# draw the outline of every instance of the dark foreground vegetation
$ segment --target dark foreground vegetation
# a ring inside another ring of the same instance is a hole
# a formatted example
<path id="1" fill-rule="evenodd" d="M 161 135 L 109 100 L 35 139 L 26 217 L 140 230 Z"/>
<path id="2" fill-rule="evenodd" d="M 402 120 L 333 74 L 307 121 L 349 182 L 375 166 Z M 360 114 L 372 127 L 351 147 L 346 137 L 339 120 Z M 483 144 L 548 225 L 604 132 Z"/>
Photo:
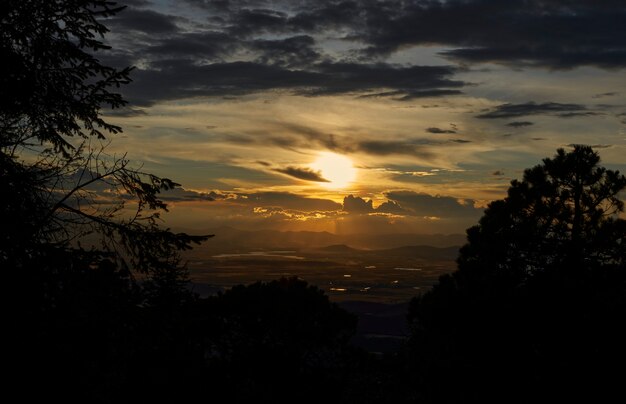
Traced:
<path id="1" fill-rule="evenodd" d="M 134 169 L 128 161 L 107 154 L 100 141 L 122 129 L 105 122 L 101 109 L 123 107 L 124 99 L 109 90 L 129 81 L 130 69 L 118 70 L 103 65 L 92 55 L 105 47 L 99 39 L 106 30 L 100 19 L 121 11 L 108 1 L 7 1 L 0 6 L 0 53 L 4 66 L 0 81 L 0 265 L 4 274 L 6 357 L 4 368 L 11 393 L 21 402 L 48 401 L 103 403 L 179 402 L 225 400 L 232 402 L 257 402 L 428 403 L 564 401 L 575 398 L 596 402 L 621 394 L 626 356 L 626 222 L 616 216 L 624 207 L 618 194 L 626 188 L 626 176 L 600 167 L 598 155 L 589 147 L 577 146 L 570 152 L 559 150 L 555 156 L 526 171 L 522 180 L 512 182 L 507 198 L 490 204 L 479 224 L 468 230 L 468 241 L 459 255 L 457 272 L 442 277 L 432 290 L 412 301 L 408 315 L 412 338 L 397 354 L 379 358 L 350 345 L 357 319 L 331 302 L 319 289 L 295 278 L 237 287 L 217 296 L 202 299 L 189 293 L 178 253 L 209 237 L 174 233 L 158 226 L 158 212 L 167 208 L 157 194 L 178 184 Z"/>

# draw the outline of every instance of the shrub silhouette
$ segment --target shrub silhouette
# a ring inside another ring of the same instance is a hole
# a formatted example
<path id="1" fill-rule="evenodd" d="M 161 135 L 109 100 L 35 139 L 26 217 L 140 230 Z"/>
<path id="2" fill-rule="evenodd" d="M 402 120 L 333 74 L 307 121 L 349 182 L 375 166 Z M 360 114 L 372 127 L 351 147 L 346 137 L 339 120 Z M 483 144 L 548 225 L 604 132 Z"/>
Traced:
<path id="1" fill-rule="evenodd" d="M 323 291 L 296 278 L 284 278 L 267 283 L 259 282 L 246 286 L 236 286 L 223 294 L 209 299 L 203 304 L 209 314 L 209 344 L 207 348 L 208 361 L 214 375 L 220 378 L 221 382 L 216 383 L 231 400 L 242 402 L 267 399 L 273 402 L 312 402 L 315 396 L 321 400 L 340 396 L 348 371 L 348 361 L 352 354 L 349 341 L 356 328 L 356 318 L 328 300 Z"/>

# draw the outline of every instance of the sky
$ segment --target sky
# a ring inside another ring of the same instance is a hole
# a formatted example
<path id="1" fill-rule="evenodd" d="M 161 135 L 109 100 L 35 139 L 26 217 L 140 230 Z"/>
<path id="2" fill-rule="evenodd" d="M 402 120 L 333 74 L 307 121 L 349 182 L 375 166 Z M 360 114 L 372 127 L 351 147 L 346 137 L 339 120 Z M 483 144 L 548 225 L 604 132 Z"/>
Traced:
<path id="1" fill-rule="evenodd" d="M 488 202 L 505 197 L 511 179 L 522 178 L 523 170 L 574 144 L 593 145 L 606 167 L 626 172 L 626 4 L 623 0 L 393 0 L 386 1 L 306 0 L 278 1 L 250 0 L 194 0 L 160 1 L 125 0 L 126 10 L 104 21 L 111 31 L 105 39 L 113 48 L 100 56 L 102 62 L 119 67 L 134 66 L 131 84 L 119 89 L 130 104 L 125 108 L 106 112 L 109 121 L 125 128 L 109 146 L 111 153 L 128 153 L 128 157 L 148 171 L 176 180 L 183 188 L 163 195 L 172 209 L 165 219 L 169 225 L 187 229 L 215 229 L 224 226 L 246 229 L 306 230 L 342 233 L 460 233 L 477 222 Z"/>

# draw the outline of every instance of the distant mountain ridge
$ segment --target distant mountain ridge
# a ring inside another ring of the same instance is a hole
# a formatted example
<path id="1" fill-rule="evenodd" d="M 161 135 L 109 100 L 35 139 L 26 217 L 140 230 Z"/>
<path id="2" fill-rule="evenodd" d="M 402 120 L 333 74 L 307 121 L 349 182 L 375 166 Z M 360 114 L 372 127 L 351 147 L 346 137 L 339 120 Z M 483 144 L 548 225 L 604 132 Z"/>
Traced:
<path id="1" fill-rule="evenodd" d="M 350 252 L 359 252 L 364 250 L 362 250 L 356 249 L 344 244 L 336 244 L 334 245 L 327 246 L 325 247 L 317 248 L 318 251 L 329 252 L 343 253 Z"/>
<path id="2" fill-rule="evenodd" d="M 386 234 L 355 234 L 345 235 L 326 232 L 299 231 L 257 230 L 241 230 L 229 227 L 223 227 L 201 232 L 203 234 L 214 234 L 215 236 L 194 250 L 214 253 L 231 252 L 247 252 L 257 250 L 305 250 L 325 248 L 330 252 L 334 250 L 338 252 L 350 252 L 350 250 L 383 250 L 399 249 L 395 254 L 406 253 L 417 246 L 422 249 L 429 248 L 458 248 L 466 242 L 465 236 L 460 234 L 418 234 L 408 233 Z M 185 230 L 196 235 L 199 231 Z"/>

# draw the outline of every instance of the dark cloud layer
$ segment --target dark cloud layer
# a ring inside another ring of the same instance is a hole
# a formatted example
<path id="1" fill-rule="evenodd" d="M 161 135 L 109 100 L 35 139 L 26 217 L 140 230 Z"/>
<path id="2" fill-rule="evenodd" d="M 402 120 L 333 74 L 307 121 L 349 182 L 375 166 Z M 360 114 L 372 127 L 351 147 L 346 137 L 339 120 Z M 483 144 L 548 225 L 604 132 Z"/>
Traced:
<path id="1" fill-rule="evenodd" d="M 284 209 L 288 209 L 302 211 L 336 211 L 341 209 L 342 205 L 327 199 L 315 198 L 310 198 L 286 192 L 259 192 L 247 194 L 237 194 L 233 202 L 246 205 L 253 207 L 278 207 Z"/>
<path id="2" fill-rule="evenodd" d="M 470 141 L 459 139 L 454 139 L 446 141 L 440 141 L 429 139 L 413 139 L 379 140 L 373 135 L 363 135 L 360 140 L 352 136 L 343 136 L 325 132 L 309 126 L 289 123 L 281 123 L 276 126 L 277 130 L 286 134 L 276 135 L 268 135 L 266 130 L 253 132 L 249 135 L 235 136 L 229 136 L 227 141 L 249 145 L 256 144 L 260 146 L 276 146 L 287 150 L 308 149 L 324 149 L 338 153 L 344 153 L 349 154 L 359 152 L 377 156 L 404 155 L 422 158 L 428 160 L 436 156 L 431 146 L 443 144 L 447 142 L 464 143 L 469 143 Z M 268 167 L 269 163 L 264 162 L 260 164 Z"/>
<path id="3" fill-rule="evenodd" d="M 374 212 L 373 203 L 372 199 L 367 201 L 360 197 L 355 197 L 352 195 L 348 195 L 350 196 L 345 197 L 343 201 L 343 210 L 350 213 L 359 213 L 361 214 Z"/>
<path id="4" fill-rule="evenodd" d="M 596 94 L 591 98 L 599 99 L 597 98 L 613 97 L 620 94 L 617 92 L 607 92 L 603 93 Z"/>
<path id="5" fill-rule="evenodd" d="M 384 156 L 391 155 L 406 155 L 417 156 L 426 159 L 432 158 L 433 156 L 432 152 L 422 144 L 417 144 L 405 141 L 392 141 L 371 140 L 367 141 L 361 141 L 356 144 L 356 148 L 360 151 L 372 155 Z"/>
<path id="6" fill-rule="evenodd" d="M 474 201 L 470 200 L 461 200 L 446 196 L 436 196 L 410 191 L 391 191 L 384 194 L 388 199 L 417 216 L 436 217 L 463 217 L 478 218 L 482 212 L 482 209 L 478 209 L 474 207 Z"/>
<path id="7" fill-rule="evenodd" d="M 164 201 L 169 202 L 179 202 L 202 201 L 213 201 L 220 198 L 220 196 L 214 192 L 208 193 L 191 190 L 189 190 L 182 188 L 175 188 L 170 190 L 162 192 L 160 196 Z"/>
<path id="8" fill-rule="evenodd" d="M 473 0 L 425 1 L 396 1 L 398 7 L 386 9 L 392 11 L 378 18 L 375 25 L 368 26 L 365 41 L 370 44 L 370 53 L 387 53 L 409 45 L 437 44 L 456 48 L 443 53 L 448 57 L 470 63 L 491 62 L 520 65 L 524 64 L 547 67 L 553 69 L 569 68 L 582 65 L 590 65 L 609 68 L 626 66 L 626 3 L 619 0 L 596 1 L 592 0 L 547 1 L 543 0 Z"/>
<path id="9" fill-rule="evenodd" d="M 551 102 L 542 103 L 528 102 L 527 103 L 517 104 L 506 103 L 498 106 L 482 114 L 477 115 L 478 118 L 485 119 L 492 119 L 515 118 L 533 115 L 556 115 L 560 117 L 573 117 L 583 115 L 595 115 L 598 113 L 587 110 L 586 106 L 578 104 L 566 104 Z"/>
<path id="10" fill-rule="evenodd" d="M 211 61 L 220 61 L 234 52 L 240 49 L 240 45 L 225 33 L 217 31 L 205 31 L 203 32 L 178 32 L 174 35 L 170 35 L 158 37 L 151 41 L 145 48 L 142 57 L 147 55 L 156 60 L 160 60 L 169 58 Z"/>
<path id="11" fill-rule="evenodd" d="M 427 132 L 435 134 L 455 134 L 456 132 L 456 130 L 450 129 L 443 129 L 435 127 L 429 127 L 428 129 L 427 127 Z"/>
<path id="12" fill-rule="evenodd" d="M 512 122 L 506 124 L 506 125 L 514 128 L 518 128 L 530 126 L 534 125 L 534 123 L 529 121 L 514 121 Z"/>
<path id="13" fill-rule="evenodd" d="M 320 172 L 311 170 L 306 168 L 302 168 L 289 166 L 285 168 L 280 168 L 274 169 L 274 171 L 302 180 L 318 182 L 328 182 L 330 181 L 322 177 Z"/>
<path id="14" fill-rule="evenodd" d="M 449 218 L 459 218 L 474 219 L 480 216 L 482 209 L 478 209 L 474 207 L 474 201 L 470 200 L 460 200 L 446 196 L 434 196 L 423 193 L 418 193 L 411 191 L 390 191 L 384 195 L 389 199 L 376 208 L 373 207 L 372 201 L 350 195 L 344 198 L 343 205 L 343 210 L 352 214 L 361 214 L 382 213 L 407 216 Z"/>
<path id="15" fill-rule="evenodd" d="M 376 211 L 382 213 L 392 214 L 397 215 L 406 215 L 410 214 L 410 212 L 400 206 L 397 202 L 393 201 L 387 201 L 378 206 L 376 210 Z"/>
<path id="16" fill-rule="evenodd" d="M 321 53 L 316 49 L 316 44 L 313 37 L 306 35 L 300 35 L 283 39 L 273 40 L 255 40 L 250 44 L 250 48 L 259 54 L 257 61 L 261 63 L 279 65 L 289 67 L 305 67 L 320 60 L 322 57 Z"/>
<path id="17" fill-rule="evenodd" d="M 626 3 L 618 0 L 569 0 L 565 2 L 538 0 L 450 0 L 446 1 L 428 0 L 305 0 L 301 1 L 229 0 L 186 0 L 186 4 L 202 14 L 203 23 L 161 13 L 147 2 L 134 1 L 132 6 L 107 22 L 122 43 L 114 49 L 124 49 L 126 53 L 106 56 L 111 60 L 141 66 L 134 74 L 135 83 L 127 89 L 128 99 L 141 104 L 198 96 L 233 96 L 271 90 L 278 90 L 309 96 L 348 94 L 376 97 L 389 97 L 400 101 L 462 94 L 462 89 L 467 83 L 453 78 L 460 68 L 449 66 L 393 65 L 379 62 L 392 52 L 412 46 L 441 46 L 449 49 L 442 52 L 453 62 L 472 63 L 493 62 L 521 66 L 527 64 L 555 69 L 587 65 L 614 68 L 626 67 Z M 326 53 L 323 37 L 341 39 L 351 49 L 338 53 Z M 578 111 L 564 111 L 564 118 Z"/>
<path id="18" fill-rule="evenodd" d="M 491 62 L 520 65 L 525 64 L 558 69 L 587 65 L 610 68 L 626 66 L 626 4 L 621 0 L 572 0 L 564 1 L 548 0 L 389 0 L 385 1 L 313 0 L 296 2 L 280 1 L 209 1 L 187 0 L 192 4 L 210 10 L 231 34 L 246 37 L 263 34 L 343 32 L 346 38 L 363 43 L 371 55 L 387 54 L 412 45 L 437 45 L 453 48 L 443 53 L 448 57 L 465 62 L 474 63 Z"/>
<path id="19" fill-rule="evenodd" d="M 403 67 L 386 64 L 326 63 L 312 64 L 308 70 L 287 69 L 278 65 L 250 62 L 242 62 L 198 64 L 190 60 L 180 59 L 155 61 L 150 69 L 138 69 L 134 75 L 134 82 L 129 88 L 129 97 L 137 103 L 149 103 L 163 100 L 202 96 L 238 95 L 270 90 L 283 90 L 302 95 L 311 96 L 347 94 L 386 88 L 393 88 L 405 97 L 410 97 L 423 90 L 444 87 L 462 87 L 464 82 L 449 79 L 455 69 L 443 66 L 421 66 Z"/>
<path id="20" fill-rule="evenodd" d="M 152 10 L 140 9 L 129 7 L 114 17 L 108 19 L 106 23 L 109 28 L 115 31 L 120 30 L 137 31 L 149 34 L 156 34 L 173 33 L 178 31 L 178 27 L 175 23 L 175 17 L 166 15 Z"/>
<path id="21" fill-rule="evenodd" d="M 144 116 L 148 114 L 145 110 L 136 108 L 128 107 L 124 107 L 116 109 L 110 109 L 103 111 L 106 116 L 121 117 L 129 117 Z"/>

